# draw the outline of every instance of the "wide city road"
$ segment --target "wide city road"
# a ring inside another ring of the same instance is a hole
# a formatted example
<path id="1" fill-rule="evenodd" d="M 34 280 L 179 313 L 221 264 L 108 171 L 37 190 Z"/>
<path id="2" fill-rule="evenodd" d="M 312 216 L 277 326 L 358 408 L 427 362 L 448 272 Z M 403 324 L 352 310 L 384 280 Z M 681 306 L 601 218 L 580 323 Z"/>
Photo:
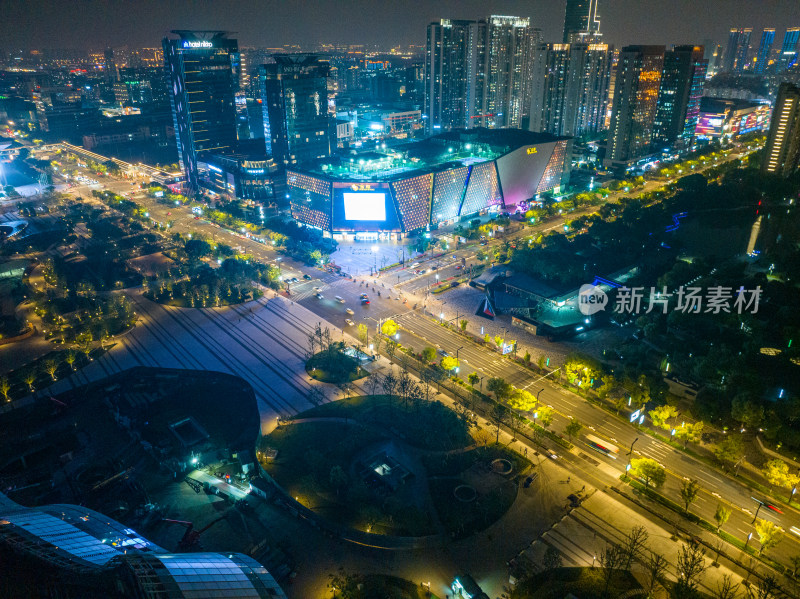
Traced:
<path id="1" fill-rule="evenodd" d="M 232 245 L 264 262 L 281 265 L 284 278 L 297 277 L 298 281 L 289 285 L 289 297 L 337 327 L 349 328 L 344 319 L 367 324 L 373 334 L 381 320 L 392 317 L 402 325 L 401 344 L 420 350 L 428 344 L 454 355 L 458 352 L 462 377 L 474 371 L 485 381 L 492 377 L 502 377 L 516 387 L 525 389 L 539 396 L 541 404 L 550 406 L 556 411 L 551 430 L 561 433 L 573 416 L 584 425 L 583 433 L 576 439 L 573 454 L 558 455 L 563 461 L 598 483 L 611 484 L 623 473 L 630 457 L 645 456 L 662 463 L 669 475 L 661 491 L 679 504 L 681 483 L 687 479 L 698 479 L 702 490 L 690 510 L 711 522 L 719 502 L 728 505 L 734 513 L 723 529 L 744 540 L 752 532 L 756 544 L 758 537 L 752 524 L 758 505 L 752 498 L 766 500 L 763 496 L 734 479 L 648 435 L 624 420 L 587 402 L 580 397 L 504 358 L 495 351 L 478 345 L 459 334 L 442 326 L 431 316 L 422 314 L 422 306 L 414 307 L 414 299 L 405 296 L 405 287 L 417 296 L 435 280 L 436 273 L 443 278 L 462 272 L 457 266 L 464 261 L 469 264 L 479 246 L 464 247 L 443 257 L 421 260 L 417 266 L 356 280 L 340 277 L 281 258 L 272 248 L 193 216 L 187 208 L 162 205 L 130 185 L 129 181 L 104 178 L 101 186 L 77 186 L 67 191 L 77 196 L 90 197 L 91 190 L 104 188 L 126 196 L 147 208 L 153 221 L 165 223 L 172 221 L 171 231 L 186 234 L 202 233 L 216 241 Z M 785 529 L 787 537 L 769 554 L 787 563 L 788 557 L 800 554 L 800 529 L 800 513 L 781 504 L 782 515 L 762 506 L 758 514 L 759 518 L 771 519 Z M 611 457 L 594 452 L 585 441 L 585 434 L 593 434 L 618 447 L 619 451 Z M 558 218 L 511 234 L 511 238 L 562 225 L 562 219 Z M 366 291 L 371 303 L 363 306 L 358 296 Z M 649 181 L 643 192 L 663 184 Z M 741 158 L 748 150 L 743 149 L 728 159 Z M 493 239 L 490 244 L 504 243 Z M 425 274 L 413 272 L 425 269 Z"/>

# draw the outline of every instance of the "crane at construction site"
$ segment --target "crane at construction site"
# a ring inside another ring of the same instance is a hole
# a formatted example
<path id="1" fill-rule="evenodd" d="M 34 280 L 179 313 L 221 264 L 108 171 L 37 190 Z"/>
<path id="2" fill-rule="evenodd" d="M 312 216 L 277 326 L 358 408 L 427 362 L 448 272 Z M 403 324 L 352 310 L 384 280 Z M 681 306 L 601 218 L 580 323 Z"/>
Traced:
<path id="1" fill-rule="evenodd" d="M 203 527 L 195 530 L 193 522 L 171 519 L 164 519 L 163 522 L 170 522 L 180 524 L 187 529 L 178 544 L 178 551 L 188 551 L 195 547 L 199 542 L 200 535 L 220 521 L 226 518 L 228 512 L 226 512 Z"/>

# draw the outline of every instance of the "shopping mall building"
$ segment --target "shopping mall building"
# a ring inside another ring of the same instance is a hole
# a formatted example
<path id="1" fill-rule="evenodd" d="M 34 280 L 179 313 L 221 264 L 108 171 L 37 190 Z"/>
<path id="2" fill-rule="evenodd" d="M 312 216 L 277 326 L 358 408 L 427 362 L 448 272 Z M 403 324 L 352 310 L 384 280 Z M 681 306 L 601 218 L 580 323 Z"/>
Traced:
<path id="1" fill-rule="evenodd" d="M 337 239 L 399 239 L 416 230 L 434 228 L 472 215 L 513 209 L 542 194 L 559 191 L 568 182 L 572 139 L 514 129 L 478 129 L 451 131 L 420 141 L 387 148 L 379 146 L 372 150 L 292 167 L 287 170 L 287 193 L 293 217 L 301 224 L 318 228 Z"/>

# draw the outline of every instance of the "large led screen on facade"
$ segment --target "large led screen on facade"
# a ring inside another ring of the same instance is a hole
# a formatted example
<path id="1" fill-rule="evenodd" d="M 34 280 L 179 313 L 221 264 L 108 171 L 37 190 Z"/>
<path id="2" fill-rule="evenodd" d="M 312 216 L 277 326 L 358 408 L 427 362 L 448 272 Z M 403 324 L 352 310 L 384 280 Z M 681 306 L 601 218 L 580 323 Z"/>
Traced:
<path id="1" fill-rule="evenodd" d="M 372 231 L 399 230 L 399 223 L 396 210 L 393 203 L 388 183 L 366 182 L 333 182 L 333 229 L 343 231 Z"/>
<path id="2" fill-rule="evenodd" d="M 361 191 L 363 192 L 346 192 L 342 193 L 344 208 L 345 220 L 352 221 L 386 221 L 386 194 L 384 193 Z"/>

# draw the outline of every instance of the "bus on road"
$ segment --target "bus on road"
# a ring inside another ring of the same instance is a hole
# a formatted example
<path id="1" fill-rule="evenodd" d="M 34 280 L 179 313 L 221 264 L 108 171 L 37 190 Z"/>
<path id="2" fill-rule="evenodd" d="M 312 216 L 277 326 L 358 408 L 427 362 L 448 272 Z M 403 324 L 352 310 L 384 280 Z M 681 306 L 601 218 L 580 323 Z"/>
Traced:
<path id="1" fill-rule="evenodd" d="M 586 435 L 586 442 L 590 447 L 596 451 L 613 459 L 616 459 L 616 455 L 619 451 L 619 448 L 610 443 L 592 435 Z"/>

